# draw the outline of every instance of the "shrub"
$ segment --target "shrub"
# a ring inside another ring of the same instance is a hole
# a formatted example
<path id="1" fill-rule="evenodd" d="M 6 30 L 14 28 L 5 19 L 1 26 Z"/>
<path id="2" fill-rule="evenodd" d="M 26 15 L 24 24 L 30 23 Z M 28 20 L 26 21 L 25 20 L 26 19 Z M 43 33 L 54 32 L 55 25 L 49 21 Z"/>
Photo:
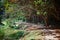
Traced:
<path id="1" fill-rule="evenodd" d="M 9 38 L 7 39 L 11 38 L 12 40 L 16 40 L 21 38 L 22 36 L 23 38 L 24 32 L 23 31 L 19 31 L 19 32 L 14 33 L 8 36 Z"/>
<path id="2" fill-rule="evenodd" d="M 0 26 L 0 40 L 3 40 L 4 38 L 4 31 Z"/>

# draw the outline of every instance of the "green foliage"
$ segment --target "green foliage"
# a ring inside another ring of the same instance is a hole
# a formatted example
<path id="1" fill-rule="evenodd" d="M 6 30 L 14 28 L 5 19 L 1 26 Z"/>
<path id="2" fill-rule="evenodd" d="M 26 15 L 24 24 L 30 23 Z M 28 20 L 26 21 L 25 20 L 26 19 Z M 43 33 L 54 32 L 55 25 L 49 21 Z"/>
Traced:
<path id="1" fill-rule="evenodd" d="M 4 34 L 5 34 L 3 29 L 0 27 L 0 40 L 3 40 L 4 36 Z"/>
<path id="2" fill-rule="evenodd" d="M 30 40 L 34 40 L 36 39 L 32 39 Z"/>
<path id="3" fill-rule="evenodd" d="M 47 14 L 46 11 L 47 13 L 46 8 L 47 2 L 46 2 L 42 0 L 35 0 L 34 3 L 34 4 L 36 7 L 38 11 L 37 12 L 38 15 L 43 14 L 45 16 Z"/>
<path id="4" fill-rule="evenodd" d="M 40 13 L 41 12 L 37 11 L 37 15 L 40 15 Z"/>
<path id="5" fill-rule="evenodd" d="M 24 17 L 25 13 L 19 8 L 21 7 L 17 4 L 9 4 L 8 9 L 5 9 L 5 15 L 4 15 L 6 18 L 7 20 L 7 18 L 17 20 L 21 20 L 25 21 L 25 15 Z M 6 3 L 6 5 L 7 5 L 7 4 Z"/>
<path id="6" fill-rule="evenodd" d="M 38 5 L 36 4 L 41 4 L 42 2 L 42 0 L 38 0 L 34 1 L 35 4 Z"/>
<path id="7" fill-rule="evenodd" d="M 15 40 L 19 39 L 24 36 L 24 31 L 18 30 L 13 29 L 9 27 L 7 28 L 2 26 L 1 28 L 0 26 L 0 40 L 4 40 L 2 39 L 7 40 Z"/>
<path id="8" fill-rule="evenodd" d="M 18 39 L 22 37 L 23 37 L 24 33 L 25 32 L 22 31 L 15 33 L 8 36 L 14 39 Z"/>
<path id="9" fill-rule="evenodd" d="M 47 12 L 43 12 L 45 13 L 42 15 L 46 16 Z"/>

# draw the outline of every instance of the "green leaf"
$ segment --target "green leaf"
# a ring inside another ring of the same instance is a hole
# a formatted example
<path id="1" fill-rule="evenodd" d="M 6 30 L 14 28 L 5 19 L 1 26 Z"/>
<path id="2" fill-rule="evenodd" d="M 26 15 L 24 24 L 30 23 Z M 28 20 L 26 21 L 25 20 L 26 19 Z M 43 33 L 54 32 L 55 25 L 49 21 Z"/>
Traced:
<path id="1" fill-rule="evenodd" d="M 46 12 L 45 11 L 43 15 L 46 15 L 48 13 Z"/>
<path id="2" fill-rule="evenodd" d="M 39 13 L 41 12 L 37 11 L 37 15 L 41 14 Z"/>

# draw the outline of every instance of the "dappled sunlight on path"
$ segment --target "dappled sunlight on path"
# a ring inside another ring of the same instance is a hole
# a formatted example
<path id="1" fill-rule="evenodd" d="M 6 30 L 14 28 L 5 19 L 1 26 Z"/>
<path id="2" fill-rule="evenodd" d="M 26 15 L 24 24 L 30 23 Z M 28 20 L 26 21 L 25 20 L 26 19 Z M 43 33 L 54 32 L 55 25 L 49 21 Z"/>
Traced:
<path id="1" fill-rule="evenodd" d="M 30 39 L 31 40 L 31 39 L 40 40 L 60 40 L 60 30 L 56 29 L 52 30 L 53 29 L 43 29 L 39 30 L 31 30 L 29 34 L 27 34 L 24 38 L 24 40 L 26 40 Z"/>

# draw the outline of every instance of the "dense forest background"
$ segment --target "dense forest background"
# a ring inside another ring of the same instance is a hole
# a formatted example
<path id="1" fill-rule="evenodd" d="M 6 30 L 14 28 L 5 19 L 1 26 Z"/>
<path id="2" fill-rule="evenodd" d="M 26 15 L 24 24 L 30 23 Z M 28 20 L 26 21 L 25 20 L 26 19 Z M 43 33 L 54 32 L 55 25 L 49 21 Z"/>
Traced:
<path id="1" fill-rule="evenodd" d="M 26 26 L 21 23 L 26 23 L 39 24 L 39 25 L 41 24 L 46 27 L 43 27 L 43 28 L 47 27 L 45 28 L 51 28 L 49 27 L 54 28 L 60 28 L 60 1 L 58 0 L 0 0 L 0 27 L 1 25 L 0 30 L 0 40 L 17 40 L 25 35 L 27 32 L 23 31 L 26 29 Z M 23 25 L 20 25 L 21 24 Z M 21 29 L 23 30 L 20 30 Z M 7 34 L 7 32 L 8 32 L 8 33 Z"/>
<path id="2" fill-rule="evenodd" d="M 60 20 L 59 17 L 60 19 L 59 15 L 60 17 L 59 12 L 59 3 L 58 5 L 59 1 L 58 3 L 53 0 L 54 1 L 46 0 L 28 0 L 28 3 L 27 0 L 9 0 L 7 1 L 8 0 L 4 1 L 0 4 L 4 6 L 3 10 L 5 10 L 4 14 L 4 18 L 9 19 L 10 18 L 14 19 L 14 18 L 18 20 L 22 19 L 22 20 L 33 23 L 45 23 L 46 26 L 53 25 L 59 25 L 60 24 Z"/>

